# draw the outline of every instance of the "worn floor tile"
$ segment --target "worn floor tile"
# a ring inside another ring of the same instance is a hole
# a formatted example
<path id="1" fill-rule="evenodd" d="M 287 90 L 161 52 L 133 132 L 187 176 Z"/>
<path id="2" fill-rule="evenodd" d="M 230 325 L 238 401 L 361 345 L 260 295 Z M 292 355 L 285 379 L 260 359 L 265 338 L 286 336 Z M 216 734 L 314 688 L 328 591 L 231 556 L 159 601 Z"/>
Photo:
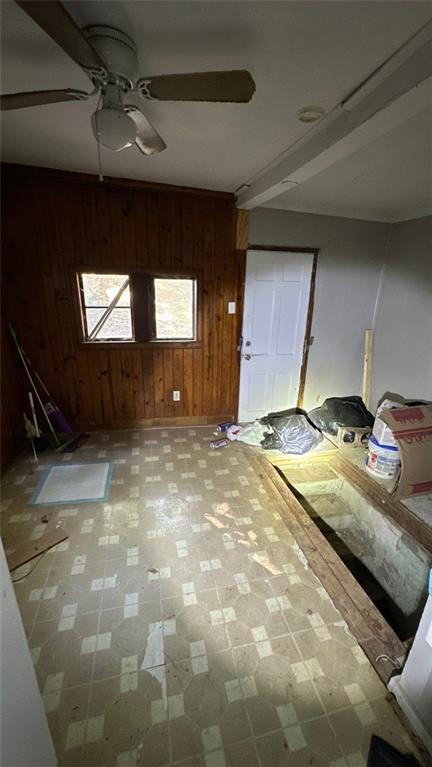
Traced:
<path id="1" fill-rule="evenodd" d="M 4 476 L 2 526 L 5 549 L 42 537 L 46 529 L 58 525 L 66 530 L 69 539 L 48 552 L 35 567 L 14 573 L 22 577 L 15 588 L 60 766 L 101 767 L 275 767 L 328 767 L 365 766 L 370 735 L 375 732 L 403 750 L 410 749 L 409 739 L 386 697 L 386 691 L 344 623 L 249 464 L 249 449 L 238 443 L 217 451 L 209 449 L 212 427 L 93 433 L 76 456 L 79 461 L 107 459 L 113 463 L 113 482 L 106 502 L 42 508 L 27 506 L 44 464 L 70 460 L 70 456 L 42 456 L 36 471 L 30 474 L 28 461 L 20 461 Z"/>

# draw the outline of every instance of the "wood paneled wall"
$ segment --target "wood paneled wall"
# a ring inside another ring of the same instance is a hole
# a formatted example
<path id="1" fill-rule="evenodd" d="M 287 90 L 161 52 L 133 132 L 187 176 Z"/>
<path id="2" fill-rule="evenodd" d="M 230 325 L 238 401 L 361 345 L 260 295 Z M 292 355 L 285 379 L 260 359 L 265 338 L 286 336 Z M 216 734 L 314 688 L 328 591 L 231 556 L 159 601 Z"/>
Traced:
<path id="1" fill-rule="evenodd" d="M 236 212 L 232 195 L 206 192 L 110 179 L 103 184 L 91 177 L 17 166 L 6 166 L 3 170 L 2 238 L 3 242 L 3 314 L 13 325 L 24 348 L 72 422 L 82 428 L 115 427 L 164 423 L 163 419 L 200 423 L 213 422 L 219 417 L 235 416 L 237 409 L 239 369 L 237 346 L 240 333 L 245 259 L 245 252 L 235 249 Z M 203 301 L 203 339 L 198 348 L 83 347 L 74 306 L 73 266 L 111 268 L 145 267 L 201 270 Z M 237 313 L 229 316 L 226 303 L 237 301 Z M 181 390 L 181 402 L 172 402 L 172 389 Z M 6 386 L 4 396 L 12 396 Z"/>
<path id="2" fill-rule="evenodd" d="M 25 383 L 17 354 L 6 324 L 2 320 L 1 327 L 1 408 L 0 412 L 1 420 L 1 437 L 0 454 L 1 468 L 3 469 L 12 461 L 25 439 L 24 430 L 23 413 L 26 409 L 28 417 L 30 413 L 26 399 L 28 388 Z"/>

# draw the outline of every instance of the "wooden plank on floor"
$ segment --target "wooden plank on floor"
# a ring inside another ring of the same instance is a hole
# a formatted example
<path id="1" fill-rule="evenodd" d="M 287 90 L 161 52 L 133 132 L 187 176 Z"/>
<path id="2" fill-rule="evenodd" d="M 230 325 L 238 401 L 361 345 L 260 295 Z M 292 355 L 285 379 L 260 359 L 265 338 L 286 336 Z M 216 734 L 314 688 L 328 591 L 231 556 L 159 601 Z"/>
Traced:
<path id="1" fill-rule="evenodd" d="M 368 627 L 353 609 L 353 601 L 340 586 L 339 581 L 331 570 L 319 549 L 311 539 L 304 527 L 293 512 L 279 492 L 262 462 L 253 459 L 251 463 L 255 471 L 271 495 L 275 500 L 283 520 L 295 539 L 314 571 L 318 576 L 321 582 L 343 613 L 346 621 L 353 633 L 363 641 L 369 640 L 374 636 Z"/>
<path id="2" fill-rule="evenodd" d="M 387 682 L 393 667 L 388 663 L 376 663 L 376 657 L 381 654 L 401 659 L 406 654 L 405 647 L 328 542 L 274 467 L 264 456 L 258 456 L 250 462 L 260 478 L 266 477 L 271 483 L 277 496 L 285 502 L 278 505 L 281 515 L 309 562 L 311 566 L 342 614 L 354 636 L 362 647 L 382 679 Z"/>
<path id="3" fill-rule="evenodd" d="M 9 572 L 24 564 L 48 550 L 59 543 L 67 539 L 68 535 L 64 529 L 60 528 L 51 530 L 47 530 L 42 537 L 34 541 L 29 541 L 23 544 L 7 556 L 7 560 Z"/>

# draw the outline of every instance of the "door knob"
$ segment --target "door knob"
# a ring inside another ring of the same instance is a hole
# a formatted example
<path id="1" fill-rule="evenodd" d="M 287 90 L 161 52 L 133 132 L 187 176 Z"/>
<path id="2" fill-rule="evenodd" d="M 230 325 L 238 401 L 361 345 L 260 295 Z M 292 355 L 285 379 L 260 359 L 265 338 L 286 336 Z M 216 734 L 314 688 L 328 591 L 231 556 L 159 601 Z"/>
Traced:
<path id="1" fill-rule="evenodd" d="M 243 359 L 248 360 L 250 360 L 252 355 L 247 353 L 242 355 Z"/>

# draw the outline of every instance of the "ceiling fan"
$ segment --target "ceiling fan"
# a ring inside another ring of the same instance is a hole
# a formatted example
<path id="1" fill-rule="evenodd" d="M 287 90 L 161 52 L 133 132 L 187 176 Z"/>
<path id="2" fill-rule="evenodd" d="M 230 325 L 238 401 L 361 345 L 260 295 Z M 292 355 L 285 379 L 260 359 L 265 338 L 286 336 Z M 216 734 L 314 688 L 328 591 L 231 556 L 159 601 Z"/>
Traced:
<path id="1" fill-rule="evenodd" d="M 134 41 L 122 31 L 106 26 L 91 26 L 81 30 L 66 10 L 62 3 L 57 0 L 16 0 L 17 4 L 85 71 L 93 85 L 91 93 L 73 89 L 37 91 L 2 95 L 0 101 L 1 110 L 12 110 L 61 102 L 86 100 L 95 94 L 100 93 L 98 105 L 91 118 L 93 134 L 99 143 L 115 151 L 119 151 L 135 144 L 143 154 L 148 155 L 163 151 L 167 145 L 147 118 L 136 105 L 125 103 L 126 94 L 137 93 L 147 100 L 168 101 L 235 102 L 245 103 L 251 100 L 256 85 L 247 70 L 222 71 L 166 75 L 136 79 L 137 63 L 137 50 Z"/>

